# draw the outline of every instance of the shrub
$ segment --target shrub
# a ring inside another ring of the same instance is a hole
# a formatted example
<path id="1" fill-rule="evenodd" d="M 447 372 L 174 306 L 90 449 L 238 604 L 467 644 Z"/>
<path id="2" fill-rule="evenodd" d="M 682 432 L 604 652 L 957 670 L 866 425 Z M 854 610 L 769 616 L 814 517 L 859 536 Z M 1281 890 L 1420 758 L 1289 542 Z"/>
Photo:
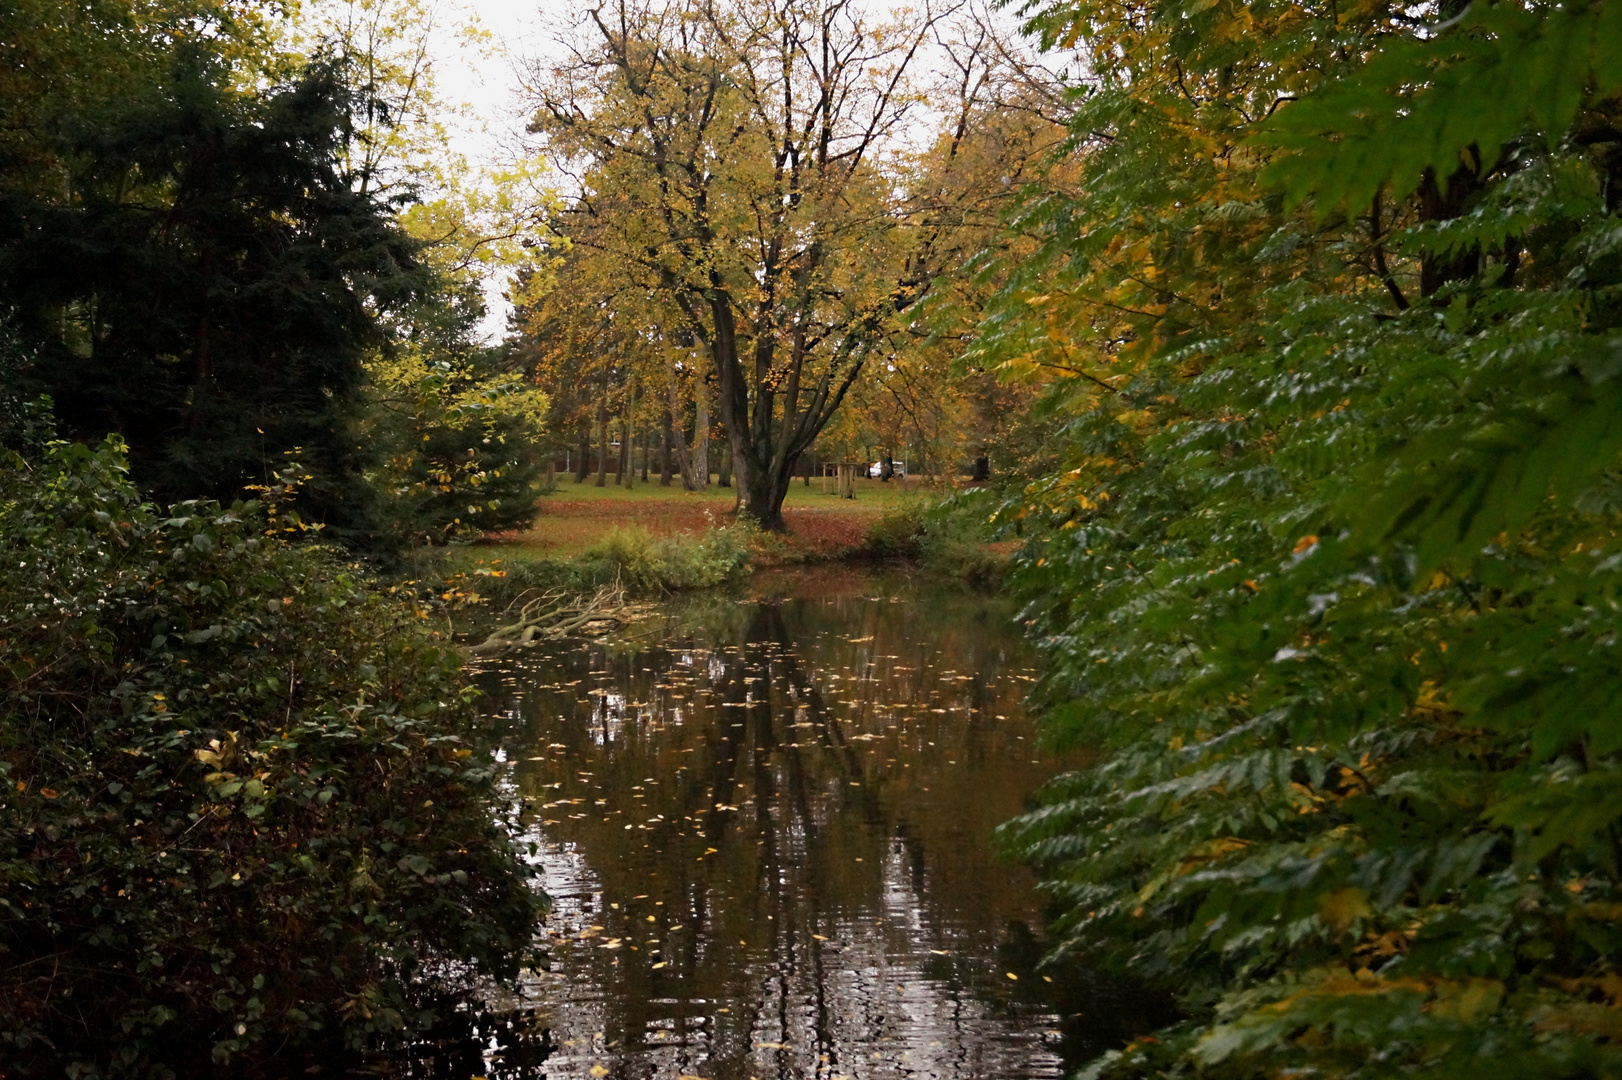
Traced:
<path id="1" fill-rule="evenodd" d="M 877 558 L 916 558 L 938 573 L 978 587 L 996 587 L 1001 583 L 1007 559 L 993 548 L 991 531 L 986 522 L 989 492 L 971 491 L 948 499 L 932 507 L 920 502 L 905 504 L 886 511 L 867 529 L 859 553 Z"/>
<path id="2" fill-rule="evenodd" d="M 988 505 L 994 501 L 990 492 L 972 490 L 957 494 L 933 508 L 925 519 L 925 530 L 920 543 L 921 559 L 939 572 L 978 587 L 995 588 L 1002 584 L 1008 564 L 1007 555 L 993 547 L 993 531 L 988 524 Z"/>
<path id="3" fill-rule="evenodd" d="M 592 544 L 576 559 L 572 571 L 579 585 L 603 584 L 616 580 L 633 592 L 646 594 L 670 590 L 710 587 L 729 580 L 748 566 L 752 531 L 748 525 L 740 524 L 710 530 L 701 538 L 678 537 L 657 538 L 643 526 L 616 527 Z"/>
<path id="4" fill-rule="evenodd" d="M 272 517 L 273 536 L 256 504 L 179 503 L 165 515 L 142 503 L 125 477 L 121 445 L 112 440 L 98 450 L 56 443 L 35 470 L 15 459 L 0 472 L 0 674 L 0 1055 L 12 1075 L 138 1076 L 191 1075 L 222 1061 L 248 1076 L 286 1072 L 267 1064 L 279 1053 L 353 1047 L 432 1024 L 431 999 L 482 977 L 515 975 L 542 901 L 510 842 L 507 819 L 491 805 L 492 773 L 473 743 L 480 732 L 454 657 L 414 603 L 381 592 L 329 550 L 280 538 L 297 523 Z"/>
<path id="5" fill-rule="evenodd" d="M 926 529 L 926 521 L 922 504 L 908 503 L 887 510 L 869 526 L 861 544 L 861 553 L 875 557 L 910 557 L 919 554 Z"/>

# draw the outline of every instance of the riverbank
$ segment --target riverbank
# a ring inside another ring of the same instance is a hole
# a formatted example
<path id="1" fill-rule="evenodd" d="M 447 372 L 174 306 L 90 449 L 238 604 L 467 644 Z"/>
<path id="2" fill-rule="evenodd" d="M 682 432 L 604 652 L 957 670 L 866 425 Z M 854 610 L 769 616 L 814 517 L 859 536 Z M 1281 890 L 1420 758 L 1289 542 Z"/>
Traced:
<path id="1" fill-rule="evenodd" d="M 633 595 L 650 596 L 719 585 L 754 570 L 902 557 L 925 560 L 949 576 L 980 586 L 996 585 L 1012 545 L 988 543 L 967 520 L 930 513 L 944 494 L 916 481 L 909 484 L 860 479 L 853 500 L 796 484 L 784 506 L 787 533 L 767 533 L 734 515 L 735 490 L 715 487 L 695 494 L 647 483 L 630 489 L 566 482 L 541 502 L 532 528 L 489 536 L 476 545 L 422 552 L 411 576 L 440 583 L 446 600 L 472 600 L 500 608 L 532 590 L 588 590 L 615 583 Z"/>

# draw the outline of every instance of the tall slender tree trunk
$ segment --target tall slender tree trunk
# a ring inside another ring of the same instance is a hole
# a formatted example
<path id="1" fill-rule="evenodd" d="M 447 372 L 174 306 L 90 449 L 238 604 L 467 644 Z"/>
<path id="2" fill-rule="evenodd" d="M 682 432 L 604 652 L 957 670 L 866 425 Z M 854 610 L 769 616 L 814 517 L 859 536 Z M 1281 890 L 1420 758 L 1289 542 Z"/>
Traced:
<path id="1" fill-rule="evenodd" d="M 619 424 L 620 433 L 619 450 L 616 466 L 616 484 L 620 486 L 631 487 L 634 479 L 634 469 L 631 465 L 632 447 L 633 442 L 629 415 L 628 411 L 620 417 Z"/>
<path id="2" fill-rule="evenodd" d="M 597 415 L 598 445 L 597 473 L 595 487 L 606 487 L 606 480 L 609 434 L 609 413 L 605 397 L 599 400 Z"/>
<path id="3" fill-rule="evenodd" d="M 583 420 L 579 426 L 574 479 L 577 484 L 583 483 L 590 471 L 589 459 L 590 455 L 590 425 Z"/>
<path id="4" fill-rule="evenodd" d="M 671 416 L 669 410 L 665 410 L 663 414 L 661 458 L 660 463 L 660 486 L 670 487 L 672 476 L 672 445 Z"/>
<path id="5" fill-rule="evenodd" d="M 681 425 L 674 422 L 681 412 L 679 394 L 674 371 L 668 389 L 670 409 L 667 413 L 667 433 L 671 436 L 668 444 L 674 452 L 677 466 L 684 490 L 691 492 L 697 490 L 695 463 L 689 450 L 689 445 Z"/>
<path id="6" fill-rule="evenodd" d="M 695 487 L 700 490 L 708 488 L 710 473 L 709 451 L 710 439 L 709 434 L 711 421 L 707 385 L 707 373 L 700 373 L 695 380 L 695 423 L 692 460 Z"/>

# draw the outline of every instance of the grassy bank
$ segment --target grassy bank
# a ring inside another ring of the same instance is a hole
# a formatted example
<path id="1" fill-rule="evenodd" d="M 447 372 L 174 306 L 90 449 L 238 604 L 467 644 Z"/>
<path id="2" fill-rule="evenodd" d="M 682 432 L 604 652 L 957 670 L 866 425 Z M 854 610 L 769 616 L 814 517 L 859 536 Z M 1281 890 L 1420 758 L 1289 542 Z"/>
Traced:
<path id="1" fill-rule="evenodd" d="M 556 493 L 544 499 L 531 529 L 491 536 L 480 544 L 420 551 L 409 566 L 413 578 L 438 583 L 446 600 L 480 602 L 498 610 L 530 590 L 588 590 L 616 582 L 634 596 L 717 586 L 755 569 L 847 560 L 910 558 L 928 562 L 950 576 L 982 586 L 998 583 L 1006 552 L 986 539 L 972 494 L 948 497 L 917 482 L 907 485 L 858 480 L 856 499 L 844 499 L 796 484 L 784 507 L 788 533 L 766 533 L 733 516 L 734 491 L 719 487 L 695 494 L 647 483 L 628 489 L 564 481 Z"/>

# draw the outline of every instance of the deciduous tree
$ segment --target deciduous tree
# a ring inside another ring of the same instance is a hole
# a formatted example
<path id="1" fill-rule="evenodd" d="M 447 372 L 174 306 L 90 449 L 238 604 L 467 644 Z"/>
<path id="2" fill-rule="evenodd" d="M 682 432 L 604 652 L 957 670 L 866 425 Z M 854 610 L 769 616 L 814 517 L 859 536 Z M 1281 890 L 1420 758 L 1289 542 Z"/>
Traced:
<path id="1" fill-rule="evenodd" d="M 579 188 L 561 224 L 581 258 L 599 259 L 635 283 L 664 313 L 659 322 L 668 338 L 691 336 L 715 370 L 717 413 L 738 472 L 743 509 L 769 528 L 782 528 L 780 508 L 799 458 L 831 419 L 865 367 L 943 268 L 944 250 L 936 244 L 946 223 L 909 183 L 906 140 L 925 119 L 920 55 L 944 43 L 944 17 L 926 12 L 881 21 L 840 0 L 691 0 L 666 6 L 619 0 L 588 12 L 568 38 L 569 58 L 546 74 L 532 125 L 559 169 L 573 176 Z M 971 91 L 992 55 L 967 56 Z"/>

